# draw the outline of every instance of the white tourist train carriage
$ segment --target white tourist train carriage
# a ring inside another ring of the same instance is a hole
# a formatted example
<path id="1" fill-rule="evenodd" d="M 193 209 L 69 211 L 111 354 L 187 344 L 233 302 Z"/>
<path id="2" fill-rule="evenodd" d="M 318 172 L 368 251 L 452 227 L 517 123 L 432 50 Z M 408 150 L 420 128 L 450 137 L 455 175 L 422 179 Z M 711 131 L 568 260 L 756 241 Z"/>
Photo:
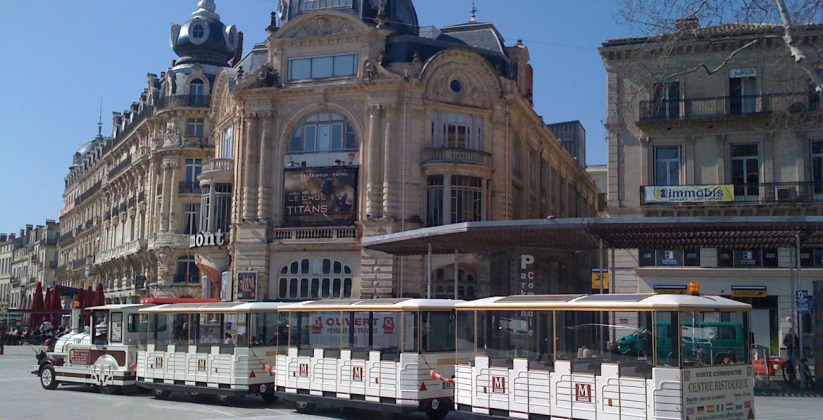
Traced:
<path id="1" fill-rule="evenodd" d="M 293 401 L 298 412 L 310 412 L 318 405 L 353 407 L 397 413 L 423 411 L 432 418 L 443 418 L 453 406 L 453 390 L 451 384 L 432 378 L 432 370 L 451 378 L 455 366 L 454 337 L 454 305 L 461 301 L 425 299 L 385 299 L 363 300 L 349 299 L 295 303 L 278 308 L 281 315 L 288 317 L 290 329 L 288 351 L 277 358 L 276 395 L 282 399 Z"/>
<path id="2" fill-rule="evenodd" d="M 136 382 L 135 370 L 137 357 L 138 339 L 138 310 L 152 305 L 134 304 L 94 306 L 86 309 L 91 312 L 89 330 L 83 328 L 79 309 L 74 309 L 72 315 L 72 331 L 64 335 L 57 340 L 53 351 L 38 357 L 38 368 L 34 373 L 39 375 L 42 386 L 47 389 L 54 389 L 60 384 L 83 384 L 97 386 L 102 393 L 111 393 L 122 389 L 133 390 Z"/>
<path id="3" fill-rule="evenodd" d="M 274 365 L 279 342 L 284 343 L 287 326 L 278 316 L 277 309 L 282 304 L 269 302 L 223 302 L 199 304 L 170 304 L 143 309 L 139 312 L 146 331 L 141 337 L 137 368 L 138 387 L 151 389 L 157 399 L 166 399 L 173 391 L 203 395 L 214 395 L 222 402 L 229 402 L 231 398 L 251 394 L 258 394 L 271 403 L 275 399 L 273 391 L 275 370 Z"/>
<path id="4" fill-rule="evenodd" d="M 457 305 L 457 351 L 475 353 L 473 362 L 456 366 L 456 409 L 481 417 L 608 419 L 753 419 L 753 373 L 749 358 L 750 305 L 715 296 L 669 295 L 612 295 L 572 295 L 492 297 Z"/>

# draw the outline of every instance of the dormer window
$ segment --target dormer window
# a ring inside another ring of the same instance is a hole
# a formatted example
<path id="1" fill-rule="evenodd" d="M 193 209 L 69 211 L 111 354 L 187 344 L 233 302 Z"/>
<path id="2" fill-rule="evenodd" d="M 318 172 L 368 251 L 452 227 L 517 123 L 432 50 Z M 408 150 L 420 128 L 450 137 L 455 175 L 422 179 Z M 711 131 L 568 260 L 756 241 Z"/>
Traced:
<path id="1" fill-rule="evenodd" d="M 205 34 L 205 30 L 203 25 L 201 24 L 194 24 L 192 28 L 192 39 L 195 40 L 199 40 L 203 38 Z"/>
<path id="2" fill-rule="evenodd" d="M 189 92 L 190 96 L 200 96 L 204 95 L 205 91 L 205 89 L 203 81 L 198 79 L 191 82 Z"/>

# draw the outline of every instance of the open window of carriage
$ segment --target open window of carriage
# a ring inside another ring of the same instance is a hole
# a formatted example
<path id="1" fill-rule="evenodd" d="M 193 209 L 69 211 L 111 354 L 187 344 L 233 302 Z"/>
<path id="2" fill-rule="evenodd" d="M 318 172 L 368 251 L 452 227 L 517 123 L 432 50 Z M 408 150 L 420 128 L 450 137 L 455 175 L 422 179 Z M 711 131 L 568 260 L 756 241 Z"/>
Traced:
<path id="1" fill-rule="evenodd" d="M 126 328 L 128 333 L 123 343 L 127 345 L 136 345 L 139 350 L 146 350 L 146 348 L 148 337 L 148 315 L 141 315 L 137 313 L 131 313 L 127 315 L 126 322 Z"/>
<path id="2" fill-rule="evenodd" d="M 220 347 L 223 342 L 223 314 L 217 313 L 200 313 L 198 321 L 197 353 L 210 354 L 213 347 Z"/>
<path id="3" fill-rule="evenodd" d="M 180 353 L 187 353 L 190 345 L 195 345 L 197 329 L 191 327 L 198 322 L 199 314 L 181 313 L 168 314 L 171 327 L 171 342 L 175 347 L 175 352 Z"/>
<path id="4" fill-rule="evenodd" d="M 420 312 L 421 335 L 421 346 L 422 353 L 442 353 L 455 351 L 456 315 L 455 311 L 428 311 L 424 310 Z"/>
<path id="5" fill-rule="evenodd" d="M 236 347 L 249 347 L 248 313 L 226 313 L 222 315 L 222 335 L 220 349 L 220 354 L 233 354 Z"/>
<path id="6" fill-rule="evenodd" d="M 458 311 L 457 330 L 458 353 L 487 357 L 490 366 L 513 368 L 514 359 L 524 359 L 528 361 L 529 369 L 538 370 L 551 370 L 553 366 L 553 348 L 554 326 L 552 311 L 495 310 L 474 312 Z"/>
<path id="7" fill-rule="evenodd" d="M 104 345 L 108 344 L 109 318 L 109 310 L 96 310 L 92 312 L 91 318 L 92 334 L 92 344 L 97 345 Z"/>
<path id="8" fill-rule="evenodd" d="M 587 373 L 600 375 L 602 362 L 606 353 L 606 343 L 603 337 L 604 331 L 601 324 L 602 312 L 586 311 L 557 311 L 556 316 L 557 348 L 556 360 L 570 361 L 572 373 Z"/>
<path id="9" fill-rule="evenodd" d="M 285 354 L 288 337 L 288 315 L 278 312 L 255 312 L 250 314 L 251 320 L 251 334 L 250 347 L 276 347 L 278 354 Z"/>
<path id="10" fill-rule="evenodd" d="M 653 311 L 641 311 L 619 312 L 608 312 L 607 319 L 610 339 L 607 344 L 607 352 L 604 357 L 607 363 L 617 363 L 620 377 L 639 377 L 651 379 L 655 350 L 654 346 L 656 331 L 653 327 Z"/>
<path id="11" fill-rule="evenodd" d="M 348 331 L 342 327 L 342 314 L 338 311 L 314 311 L 310 312 L 289 312 L 289 346 L 297 348 L 299 356 L 313 356 L 315 348 L 324 350 L 324 357 L 334 357 L 341 350 L 341 339 Z"/>
<path id="12" fill-rule="evenodd" d="M 750 364 L 750 358 L 749 352 L 750 346 L 749 327 L 749 313 L 742 311 L 680 311 L 679 316 L 680 326 L 682 367 L 698 367 L 718 365 L 743 364 Z"/>

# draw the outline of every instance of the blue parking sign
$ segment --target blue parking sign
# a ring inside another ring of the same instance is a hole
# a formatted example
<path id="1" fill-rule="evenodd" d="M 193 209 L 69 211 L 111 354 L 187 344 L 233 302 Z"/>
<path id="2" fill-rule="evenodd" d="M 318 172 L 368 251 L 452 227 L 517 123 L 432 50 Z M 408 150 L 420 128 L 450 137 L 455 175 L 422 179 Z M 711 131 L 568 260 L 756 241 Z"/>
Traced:
<path id="1" fill-rule="evenodd" d="M 797 309 L 799 313 L 810 313 L 810 299 L 809 295 L 808 290 L 796 290 L 796 301 Z"/>

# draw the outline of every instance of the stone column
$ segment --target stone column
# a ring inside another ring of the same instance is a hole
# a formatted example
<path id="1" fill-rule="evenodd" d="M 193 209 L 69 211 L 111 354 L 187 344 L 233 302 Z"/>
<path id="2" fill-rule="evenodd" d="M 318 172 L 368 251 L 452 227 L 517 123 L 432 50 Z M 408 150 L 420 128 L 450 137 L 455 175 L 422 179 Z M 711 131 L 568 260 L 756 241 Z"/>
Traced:
<path id="1" fill-rule="evenodd" d="M 279 226 L 283 221 L 283 198 L 284 179 L 283 176 L 285 163 L 282 152 L 285 148 L 282 142 L 288 142 L 288 134 L 281 136 L 277 135 L 278 130 L 277 125 L 277 116 L 273 114 L 271 126 L 272 139 L 271 148 L 272 153 L 269 157 L 271 170 L 269 176 L 269 181 L 271 184 L 271 197 L 268 204 L 272 207 L 270 215 L 272 221 L 275 226 Z"/>
<path id="2" fill-rule="evenodd" d="M 397 146 L 397 138 L 394 134 L 395 120 L 396 116 L 395 107 L 391 105 L 385 108 L 384 119 L 383 152 L 383 167 L 382 214 L 384 218 L 397 218 L 396 212 L 397 204 L 395 195 L 397 182 L 397 172 L 403 168 L 404 162 L 396 156 L 399 149 Z"/>
<path id="3" fill-rule="evenodd" d="M 162 181 L 160 198 L 161 202 L 160 214 L 155 213 L 155 222 L 159 222 L 159 232 L 166 232 L 168 228 L 167 220 L 166 216 L 168 207 L 168 197 L 170 192 L 168 187 L 169 169 L 164 161 L 162 168 Z"/>
<path id="4" fill-rule="evenodd" d="M 382 212 L 382 185 L 381 181 L 382 175 L 381 167 L 382 157 L 380 150 L 379 122 L 381 107 L 380 105 L 373 105 L 369 107 L 369 126 L 367 136 L 367 147 L 365 151 L 367 156 L 365 164 L 366 176 L 366 215 L 372 218 L 379 218 Z"/>
<path id="5" fill-rule="evenodd" d="M 246 132 L 244 137 L 245 145 L 244 155 L 242 161 L 238 162 L 244 165 L 245 177 L 244 175 L 243 196 L 244 194 L 242 221 L 251 221 L 255 219 L 257 215 L 257 189 L 258 177 L 257 164 L 259 159 L 256 139 L 258 135 L 258 129 L 259 123 L 257 115 L 250 115 L 246 117 L 247 124 L 246 127 Z"/>
<path id="6" fill-rule="evenodd" d="M 274 158 L 273 147 L 273 129 L 272 131 L 273 120 L 272 116 L 268 115 L 263 117 L 261 121 L 260 148 L 260 159 L 258 175 L 259 176 L 258 183 L 259 187 L 258 200 L 257 219 L 259 223 L 265 223 L 271 220 L 272 212 L 272 184 L 274 177 L 272 170 L 272 159 Z"/>
<path id="7" fill-rule="evenodd" d="M 179 166 L 176 161 L 172 164 L 170 186 L 168 200 L 169 204 L 168 217 L 168 232 L 173 233 L 177 232 L 176 225 L 177 227 L 176 210 L 177 201 L 176 199 L 179 192 L 178 187 L 178 177 Z"/>

